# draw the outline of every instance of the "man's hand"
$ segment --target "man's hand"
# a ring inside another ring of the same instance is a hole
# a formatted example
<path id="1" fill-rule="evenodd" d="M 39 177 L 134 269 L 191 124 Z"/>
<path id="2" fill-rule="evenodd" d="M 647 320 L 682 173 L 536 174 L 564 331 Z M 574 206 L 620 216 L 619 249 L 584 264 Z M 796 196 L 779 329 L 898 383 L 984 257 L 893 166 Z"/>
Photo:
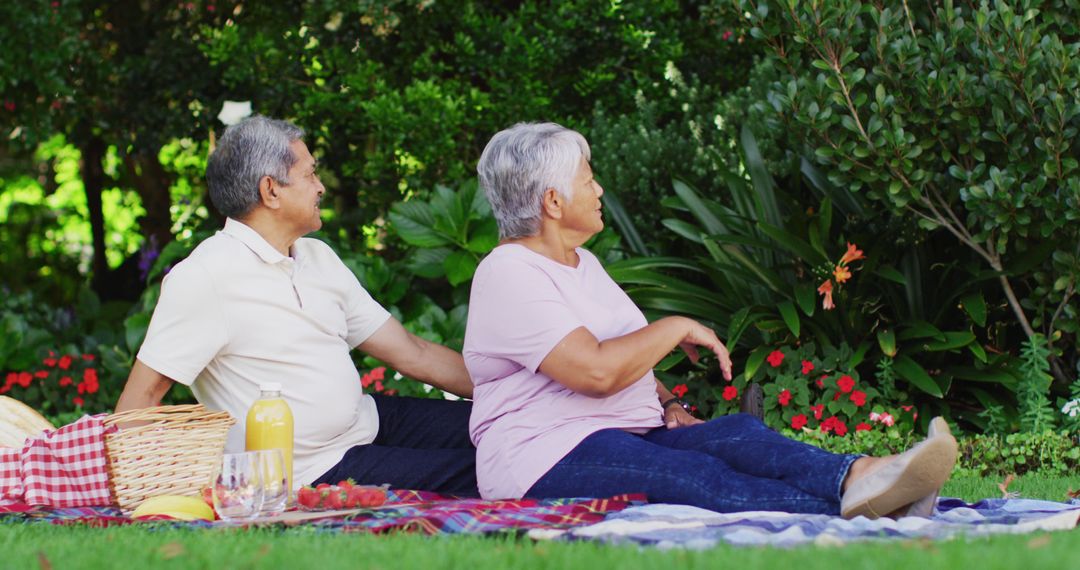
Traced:
<path id="1" fill-rule="evenodd" d="M 703 420 L 694 417 L 679 405 L 669 405 L 664 411 L 664 420 L 665 424 L 668 429 L 673 429 L 704 423 Z"/>

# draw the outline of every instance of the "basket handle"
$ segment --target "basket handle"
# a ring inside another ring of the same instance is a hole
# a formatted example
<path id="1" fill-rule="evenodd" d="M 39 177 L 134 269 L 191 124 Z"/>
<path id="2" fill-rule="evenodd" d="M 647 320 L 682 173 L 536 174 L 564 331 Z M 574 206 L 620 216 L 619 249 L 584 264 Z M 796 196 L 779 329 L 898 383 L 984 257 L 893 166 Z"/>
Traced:
<path id="1" fill-rule="evenodd" d="M 145 421 L 170 423 L 179 421 L 184 422 L 206 420 L 218 420 L 231 417 L 228 412 L 208 410 L 203 404 L 190 404 L 188 405 L 177 405 L 161 406 L 130 410 L 109 415 L 103 420 L 106 426 L 129 422 L 145 422 Z"/>

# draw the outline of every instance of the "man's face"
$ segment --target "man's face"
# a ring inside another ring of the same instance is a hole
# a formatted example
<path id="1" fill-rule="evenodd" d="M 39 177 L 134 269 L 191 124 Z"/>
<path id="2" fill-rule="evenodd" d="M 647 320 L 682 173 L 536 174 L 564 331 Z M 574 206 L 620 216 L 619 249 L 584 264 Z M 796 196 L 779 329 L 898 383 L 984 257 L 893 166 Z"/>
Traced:
<path id="1" fill-rule="evenodd" d="M 291 143 L 290 148 L 297 160 L 287 173 L 289 184 L 280 186 L 282 209 L 286 222 L 295 226 L 298 235 L 305 235 L 321 228 L 320 200 L 326 190 L 316 172 L 317 163 L 303 141 L 297 140 Z"/>

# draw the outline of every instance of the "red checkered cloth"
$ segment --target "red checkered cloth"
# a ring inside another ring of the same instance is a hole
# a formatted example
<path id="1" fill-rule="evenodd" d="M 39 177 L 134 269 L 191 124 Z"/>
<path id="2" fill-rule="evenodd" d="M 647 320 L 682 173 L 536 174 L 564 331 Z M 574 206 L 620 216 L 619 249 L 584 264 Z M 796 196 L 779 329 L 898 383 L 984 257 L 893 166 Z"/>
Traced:
<path id="1" fill-rule="evenodd" d="M 107 505 L 112 502 L 109 490 L 105 444 L 104 413 L 93 416 L 84 416 L 75 422 L 32 438 L 28 438 L 21 449 L 0 449 L 0 505 L 26 504 L 32 506 L 45 506 L 62 508 Z"/>

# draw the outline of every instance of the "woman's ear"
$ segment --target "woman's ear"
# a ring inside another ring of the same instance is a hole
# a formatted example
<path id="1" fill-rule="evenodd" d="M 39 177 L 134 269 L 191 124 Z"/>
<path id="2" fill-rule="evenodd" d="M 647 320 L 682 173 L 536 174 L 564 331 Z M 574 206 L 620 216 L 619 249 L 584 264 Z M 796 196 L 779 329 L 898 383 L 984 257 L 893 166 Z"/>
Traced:
<path id="1" fill-rule="evenodd" d="M 259 192 L 261 201 L 263 205 L 271 209 L 276 209 L 280 208 L 280 188 L 271 176 L 265 176 L 260 179 L 259 186 Z"/>
<path id="2" fill-rule="evenodd" d="M 565 200 L 561 194 L 554 188 L 549 188 L 543 192 L 542 203 L 542 210 L 547 216 L 553 219 L 561 219 L 563 207 L 565 206 Z"/>

